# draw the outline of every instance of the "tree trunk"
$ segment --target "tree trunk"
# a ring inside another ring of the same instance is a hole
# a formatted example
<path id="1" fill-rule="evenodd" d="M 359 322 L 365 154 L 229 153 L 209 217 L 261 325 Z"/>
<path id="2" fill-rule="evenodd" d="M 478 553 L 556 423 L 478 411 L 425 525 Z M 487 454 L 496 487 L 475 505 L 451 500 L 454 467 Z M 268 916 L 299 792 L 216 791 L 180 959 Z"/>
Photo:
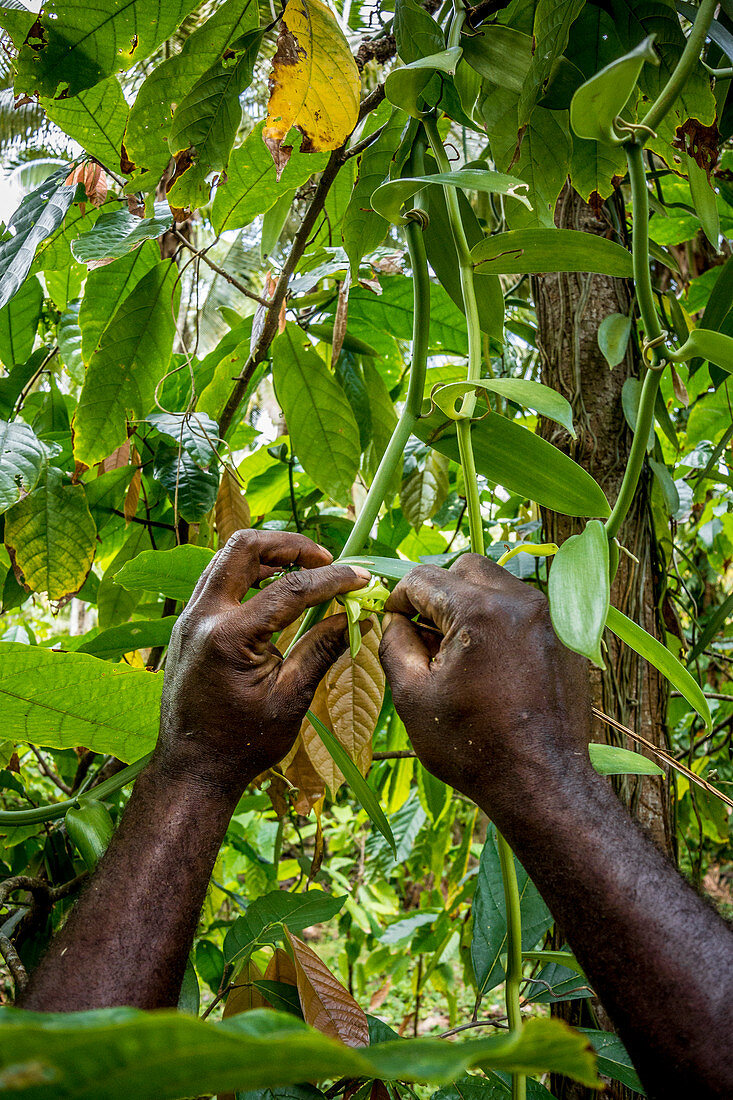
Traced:
<path id="1" fill-rule="evenodd" d="M 599 275 L 564 273 L 533 278 L 543 382 L 564 394 L 572 404 L 577 440 L 553 422 L 542 421 L 541 433 L 586 468 L 602 486 L 611 504 L 616 500 L 632 438 L 622 410 L 621 393 L 626 378 L 640 376 L 639 351 L 632 337 L 623 363 L 611 370 L 598 347 L 598 325 L 611 313 L 629 314 L 634 291 L 626 281 Z M 593 705 L 652 742 L 666 747 L 666 683 L 655 669 L 606 631 L 606 671 L 591 669 Z M 651 484 L 646 470 L 633 506 L 619 534 L 619 541 L 639 562 L 622 552 L 611 596 L 614 605 L 656 637 L 663 637 L 659 613 L 665 574 L 653 526 L 650 503 Z M 674 820 L 669 781 L 663 777 L 627 777 L 615 783 L 618 795 L 661 849 L 674 858 Z M 604 236 L 614 233 L 607 207 L 592 210 L 567 183 L 557 203 L 556 225 Z M 544 537 L 559 544 L 582 529 L 586 522 L 543 510 Z M 603 1027 L 605 1021 L 600 1006 L 578 1001 L 556 1006 L 555 1012 L 571 1022 Z M 560 1077 L 552 1082 L 552 1093 L 561 1100 L 589 1100 L 597 1094 Z M 641 751 L 638 746 L 596 718 L 591 739 Z M 610 1094 L 617 1098 L 634 1095 L 615 1083 Z M 588 1018 L 589 1010 L 597 1012 L 595 1025 Z"/>

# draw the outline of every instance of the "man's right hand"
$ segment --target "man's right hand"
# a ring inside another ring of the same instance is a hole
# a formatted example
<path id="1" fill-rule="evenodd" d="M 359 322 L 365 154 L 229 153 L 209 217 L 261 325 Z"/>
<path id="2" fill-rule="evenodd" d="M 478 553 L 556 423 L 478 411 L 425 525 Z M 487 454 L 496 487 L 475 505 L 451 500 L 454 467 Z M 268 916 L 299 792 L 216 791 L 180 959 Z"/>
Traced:
<path id="1" fill-rule="evenodd" d="M 518 785 L 539 795 L 549 782 L 571 772 L 590 774 L 587 748 L 590 726 L 590 705 L 587 661 L 563 647 L 552 629 L 546 597 L 489 560 L 475 554 L 465 554 L 448 571 L 432 566 L 417 566 L 396 587 L 385 607 L 389 613 L 379 653 L 391 686 L 395 705 L 419 758 L 432 773 L 477 802 L 498 820 L 517 803 Z"/>

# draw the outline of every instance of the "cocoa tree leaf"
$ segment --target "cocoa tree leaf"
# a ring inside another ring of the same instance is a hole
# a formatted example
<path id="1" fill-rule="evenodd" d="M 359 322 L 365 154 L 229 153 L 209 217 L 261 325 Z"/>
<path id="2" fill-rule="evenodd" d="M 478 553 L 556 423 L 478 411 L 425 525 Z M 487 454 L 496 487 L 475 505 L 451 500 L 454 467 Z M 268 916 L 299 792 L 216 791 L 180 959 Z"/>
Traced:
<path id="1" fill-rule="evenodd" d="M 18 291 L 0 311 L 0 360 L 8 368 L 25 361 L 32 352 L 43 303 L 43 292 L 38 279 L 32 276 L 24 282 Z"/>
<path id="2" fill-rule="evenodd" d="M 211 560 L 214 552 L 208 548 L 185 544 L 165 551 L 150 550 L 142 552 L 122 567 L 115 575 L 115 581 L 127 589 L 149 591 L 178 600 L 188 600 L 201 574 Z"/>
<path id="3" fill-rule="evenodd" d="M 250 510 L 245 497 L 241 491 L 239 482 L 236 476 L 229 467 L 225 465 L 215 503 L 215 522 L 220 547 L 224 545 L 237 530 L 246 529 L 251 526 L 251 519 Z"/>
<path id="4" fill-rule="evenodd" d="M 36 486 L 47 459 L 47 451 L 30 426 L 20 421 L 0 421 L 0 513 L 5 512 L 19 501 L 23 492 L 28 493 Z"/>
<path id="5" fill-rule="evenodd" d="M 153 401 L 155 386 L 161 379 L 170 359 L 179 292 L 176 264 L 163 260 L 145 275 L 118 309 L 102 336 L 88 366 L 74 422 L 74 457 L 89 466 L 103 459 L 126 438 L 128 417 L 139 419 L 147 413 Z"/>
<path id="6" fill-rule="evenodd" d="M 293 954 L 299 995 L 305 1021 L 322 1033 L 351 1047 L 369 1046 L 369 1029 L 366 1015 L 348 991 L 309 946 L 286 929 L 287 941 Z"/>
<path id="7" fill-rule="evenodd" d="M 325 677 L 326 703 L 333 733 L 363 774 L 367 773 L 372 757 L 372 739 L 383 701 L 385 686 L 385 676 L 378 657 L 378 652 L 382 631 L 377 616 L 372 616 L 372 629 L 364 636 L 356 659 L 347 652 L 338 658 Z"/>
<path id="8" fill-rule="evenodd" d="M 84 296 L 79 311 L 79 326 L 81 330 L 81 354 L 84 362 L 88 364 L 99 343 L 102 334 L 122 303 L 137 285 L 143 276 L 161 260 L 158 246 L 149 239 L 139 247 L 111 263 L 91 270 L 87 277 Z"/>
<path id="9" fill-rule="evenodd" d="M 88 508 L 83 486 L 64 483 L 64 472 L 55 467 L 48 467 L 45 476 L 37 486 L 5 514 L 5 542 L 13 554 L 16 567 L 22 574 L 26 584 L 34 591 L 46 593 L 51 600 L 60 600 L 78 591 L 89 573 L 96 550 L 96 526 Z"/>
<path id="10" fill-rule="evenodd" d="M 0 308 L 5 306 L 25 281 L 39 245 L 58 229 L 73 202 L 76 189 L 64 183 L 68 175 L 69 167 L 64 166 L 50 176 L 24 198 L 7 223 L 7 229 L 13 234 L 0 244 Z"/>
<path id="11" fill-rule="evenodd" d="M 358 118 L 360 79 L 349 45 L 332 12 L 321 0 L 289 0 L 282 15 L 283 25 L 279 37 L 270 80 L 270 97 L 263 137 L 272 154 L 280 176 L 289 156 L 289 148 L 282 144 L 290 128 L 297 125 L 305 136 L 305 151 L 319 152 L 338 148 L 354 129 Z"/>
<path id="12" fill-rule="evenodd" d="M 157 238 L 169 229 L 173 220 L 170 208 L 167 202 L 157 202 L 155 206 L 155 213 L 153 217 L 139 218 L 134 215 L 125 207 L 100 215 L 91 231 L 71 242 L 71 252 L 77 261 L 85 263 L 119 258 L 136 249 L 146 240 Z"/>
<path id="13" fill-rule="evenodd" d="M 222 1016 L 225 1019 L 255 1009 L 264 1008 L 267 1003 L 263 995 L 253 983 L 263 977 L 261 970 L 249 959 L 237 974 L 235 981 L 226 999 Z"/>
<path id="14" fill-rule="evenodd" d="M 119 80 L 113 75 L 92 88 L 74 97 L 59 99 L 45 99 L 41 101 L 47 116 L 65 133 L 79 143 L 86 152 L 114 171 L 120 167 L 122 148 L 129 110 Z"/>

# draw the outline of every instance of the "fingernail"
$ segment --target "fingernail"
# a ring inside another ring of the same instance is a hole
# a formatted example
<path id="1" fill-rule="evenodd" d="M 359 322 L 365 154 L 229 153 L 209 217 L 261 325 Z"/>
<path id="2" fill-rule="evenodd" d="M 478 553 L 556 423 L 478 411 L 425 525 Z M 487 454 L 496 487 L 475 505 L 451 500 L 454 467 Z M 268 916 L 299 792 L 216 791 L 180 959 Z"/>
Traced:
<path id="1" fill-rule="evenodd" d="M 389 626 L 393 618 L 393 613 L 388 612 L 383 615 L 382 621 L 382 628 L 384 632 Z"/>
<path id="2" fill-rule="evenodd" d="M 354 575 L 361 580 L 368 581 L 371 579 L 371 572 L 364 567 L 352 565 L 348 568 L 350 568 Z"/>

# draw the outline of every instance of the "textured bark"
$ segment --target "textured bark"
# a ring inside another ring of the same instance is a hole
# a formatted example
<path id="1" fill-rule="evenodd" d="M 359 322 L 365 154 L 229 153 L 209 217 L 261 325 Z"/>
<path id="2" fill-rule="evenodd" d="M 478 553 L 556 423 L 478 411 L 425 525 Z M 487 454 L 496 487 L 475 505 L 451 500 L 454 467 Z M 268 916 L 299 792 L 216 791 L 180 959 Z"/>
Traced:
<path id="1" fill-rule="evenodd" d="M 541 433 L 586 468 L 600 484 L 613 505 L 621 483 L 632 436 L 622 411 L 621 392 L 626 378 L 640 376 L 639 350 L 631 342 L 624 361 L 611 371 L 598 346 L 597 335 L 599 324 L 611 313 L 630 313 L 633 291 L 626 281 L 598 275 L 568 273 L 543 275 L 533 279 L 543 382 L 565 394 L 573 409 L 577 440 L 553 422 L 543 421 Z M 657 745 L 666 745 L 666 684 L 656 671 L 606 631 L 606 671 L 592 670 L 593 702 L 597 707 Z M 651 516 L 649 475 L 645 472 L 632 509 L 618 539 L 638 560 L 638 564 L 623 552 L 611 596 L 613 604 L 655 636 L 661 637 L 659 610 L 664 576 Z M 674 858 L 674 827 L 669 782 L 663 777 L 620 777 L 616 785 L 619 796 L 659 846 Z M 557 226 L 608 236 L 613 235 L 613 225 L 605 209 L 593 210 L 567 184 L 557 204 Z M 546 540 L 560 543 L 584 527 L 584 521 L 545 511 L 543 517 Z M 572 1022 L 594 1026 L 603 1026 L 602 1011 L 595 1025 L 588 1018 L 589 1005 L 579 1001 L 557 1006 L 557 1013 Z M 552 1091 L 560 1100 L 588 1100 L 597 1094 L 562 1078 L 553 1080 Z M 599 720 L 594 718 L 593 740 L 640 750 Z M 615 1098 L 634 1095 L 615 1083 L 611 1093 Z"/>

